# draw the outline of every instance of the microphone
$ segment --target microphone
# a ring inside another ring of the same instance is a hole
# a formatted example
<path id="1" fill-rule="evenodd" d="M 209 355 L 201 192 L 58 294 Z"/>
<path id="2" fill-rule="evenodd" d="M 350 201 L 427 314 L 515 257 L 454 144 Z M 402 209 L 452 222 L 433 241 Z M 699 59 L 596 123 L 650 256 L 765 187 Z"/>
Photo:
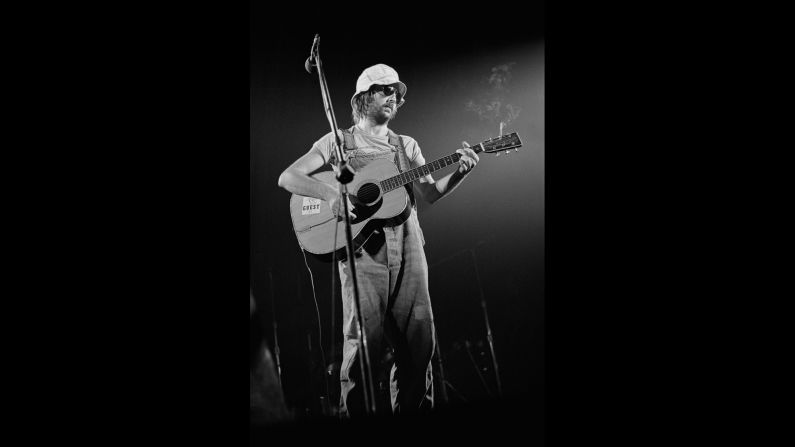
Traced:
<path id="1" fill-rule="evenodd" d="M 312 46 L 310 52 L 310 56 L 306 59 L 305 64 L 305 68 L 308 73 L 312 74 L 312 66 L 317 64 L 312 63 L 317 54 L 317 51 L 319 43 L 319 34 L 316 34 L 314 38 Z"/>

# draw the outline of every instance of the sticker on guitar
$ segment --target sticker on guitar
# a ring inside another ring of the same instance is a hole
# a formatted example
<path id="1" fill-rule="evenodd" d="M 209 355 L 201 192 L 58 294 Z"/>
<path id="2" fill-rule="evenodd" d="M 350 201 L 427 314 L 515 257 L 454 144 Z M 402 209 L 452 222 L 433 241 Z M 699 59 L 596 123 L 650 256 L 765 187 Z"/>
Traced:
<path id="1" fill-rule="evenodd" d="M 303 215 L 320 214 L 320 204 L 321 200 L 315 198 L 305 197 L 303 198 L 302 209 L 301 214 Z"/>

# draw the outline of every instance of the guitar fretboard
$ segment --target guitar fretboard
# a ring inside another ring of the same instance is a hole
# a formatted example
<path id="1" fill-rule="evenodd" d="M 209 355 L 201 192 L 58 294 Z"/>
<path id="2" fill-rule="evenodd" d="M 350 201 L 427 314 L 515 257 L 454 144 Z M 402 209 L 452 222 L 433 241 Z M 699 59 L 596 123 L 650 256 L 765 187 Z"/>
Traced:
<path id="1" fill-rule="evenodd" d="M 433 161 L 421 166 L 404 172 L 398 175 L 391 177 L 380 182 L 381 188 L 384 193 L 397 189 L 413 181 L 417 180 L 438 170 L 451 165 L 457 164 L 461 156 L 458 152 L 452 154 Z M 471 147 L 476 153 L 482 152 L 482 144 Z"/>

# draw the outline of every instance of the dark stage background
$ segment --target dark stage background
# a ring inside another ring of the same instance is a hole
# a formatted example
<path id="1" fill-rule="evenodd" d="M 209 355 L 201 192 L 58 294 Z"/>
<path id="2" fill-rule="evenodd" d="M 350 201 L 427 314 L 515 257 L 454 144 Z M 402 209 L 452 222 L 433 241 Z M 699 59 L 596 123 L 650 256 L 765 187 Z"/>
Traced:
<path id="1" fill-rule="evenodd" d="M 277 186 L 278 174 L 330 129 L 324 113 L 317 74 L 308 74 L 303 67 L 315 33 L 320 33 L 320 53 L 339 127 L 351 126 L 349 101 L 361 70 L 380 62 L 394 67 L 408 87 L 406 102 L 389 128 L 417 139 L 427 162 L 452 153 L 465 141 L 473 144 L 498 135 L 500 121 L 507 122 L 504 133 L 518 132 L 524 144 L 520 151 L 497 157 L 483 153 L 477 169 L 452 195 L 432 206 L 419 203 L 419 218 L 425 234 L 433 306 L 445 375 L 452 386 L 447 388 L 448 406 L 492 399 L 497 389 L 487 343 L 481 295 L 487 306 L 504 395 L 520 397 L 524 405 L 542 414 L 544 377 L 544 147 L 544 50 L 542 10 L 527 9 L 521 28 L 479 30 L 469 25 L 458 32 L 440 32 L 405 22 L 401 32 L 373 27 L 346 31 L 309 28 L 287 32 L 273 30 L 273 17 L 264 6 L 252 4 L 250 30 L 250 281 L 257 310 L 252 322 L 270 347 L 274 347 L 273 321 L 277 323 L 285 402 L 292 412 L 310 418 L 329 413 L 320 400 L 324 396 L 323 371 L 339 359 L 341 309 L 338 294 L 332 303 L 331 265 L 307 257 L 310 275 L 294 235 L 288 210 L 290 194 Z M 335 375 L 329 381 L 332 410 L 339 397 Z M 452 167 L 434 174 L 437 179 L 452 171 Z M 436 401 L 444 405 L 440 393 Z"/>

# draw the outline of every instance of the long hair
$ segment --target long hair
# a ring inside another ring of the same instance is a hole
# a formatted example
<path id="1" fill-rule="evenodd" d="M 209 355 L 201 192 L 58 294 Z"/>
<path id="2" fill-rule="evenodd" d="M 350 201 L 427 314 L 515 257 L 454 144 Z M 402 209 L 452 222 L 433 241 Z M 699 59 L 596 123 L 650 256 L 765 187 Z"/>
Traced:
<path id="1" fill-rule="evenodd" d="M 355 97 L 353 101 L 352 114 L 352 119 L 354 125 L 358 124 L 359 120 L 366 116 L 366 112 L 369 106 L 373 101 L 372 96 L 372 92 L 367 92 L 361 93 Z"/>
<path id="2" fill-rule="evenodd" d="M 370 91 L 363 92 L 356 96 L 353 101 L 352 116 L 353 123 L 354 125 L 358 124 L 359 120 L 365 118 L 367 115 L 367 110 L 373 101 L 372 97 L 374 93 Z M 395 108 L 390 121 L 394 120 L 396 117 L 398 108 L 396 106 Z"/>

